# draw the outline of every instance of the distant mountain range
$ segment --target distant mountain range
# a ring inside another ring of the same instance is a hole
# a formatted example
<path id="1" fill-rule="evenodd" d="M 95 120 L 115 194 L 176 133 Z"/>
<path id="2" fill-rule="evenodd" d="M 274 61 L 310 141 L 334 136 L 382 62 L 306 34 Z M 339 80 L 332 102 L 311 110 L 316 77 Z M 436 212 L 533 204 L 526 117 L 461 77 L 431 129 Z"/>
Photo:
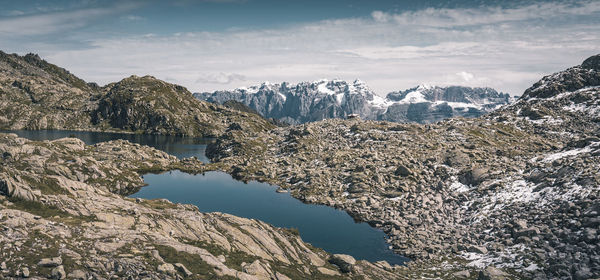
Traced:
<path id="1" fill-rule="evenodd" d="M 458 86 L 443 87 L 422 85 L 407 90 L 388 93 L 385 98 L 376 95 L 364 82 L 357 80 L 350 82 L 339 80 L 321 80 L 312 82 L 303 82 L 296 84 L 284 82 L 280 84 L 274 84 L 266 82 L 256 86 L 238 88 L 234 90 L 197 93 L 193 94 L 198 99 L 221 104 L 230 100 L 241 102 L 265 117 L 279 119 L 292 124 L 302 123 L 331 118 L 344 118 L 352 114 L 358 114 L 361 118 L 371 120 L 384 120 L 396 122 L 407 122 L 430 123 L 456 116 L 471 117 L 479 116 L 511 102 L 513 98 L 507 93 L 502 93 L 490 88 L 474 88 Z"/>

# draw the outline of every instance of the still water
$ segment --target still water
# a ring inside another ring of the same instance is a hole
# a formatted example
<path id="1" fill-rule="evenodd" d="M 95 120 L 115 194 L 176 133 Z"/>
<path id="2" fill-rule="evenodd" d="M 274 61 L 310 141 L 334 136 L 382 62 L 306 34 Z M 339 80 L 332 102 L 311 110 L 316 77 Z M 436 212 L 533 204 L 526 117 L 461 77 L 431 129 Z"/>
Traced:
<path id="1" fill-rule="evenodd" d="M 16 130 L 12 131 L 0 131 L 6 133 L 14 133 L 21 137 L 36 141 L 49 140 L 53 140 L 66 137 L 75 137 L 80 139 L 89 145 L 91 145 L 102 142 L 120 139 L 127 140 L 131 142 L 153 147 L 180 158 L 192 157 L 193 156 L 204 162 L 209 162 L 205 155 L 205 151 L 207 144 L 215 140 L 210 138 L 196 138 L 173 136 L 158 135 L 136 134 L 115 133 L 93 132 L 72 131 L 60 130 Z"/>
<path id="2" fill-rule="evenodd" d="M 392 264 L 402 264 L 406 259 L 392 252 L 384 240 L 385 234 L 365 223 L 356 223 L 346 212 L 326 206 L 305 204 L 286 193 L 275 193 L 276 187 L 268 184 L 253 181 L 246 183 L 233 179 L 229 174 L 221 172 L 208 172 L 203 175 L 192 175 L 176 171 L 159 174 L 150 174 L 144 175 L 144 181 L 150 185 L 143 188 L 137 193 L 131 196 L 148 199 L 165 198 L 173 202 L 193 204 L 199 207 L 201 212 L 222 212 L 248 218 L 258 219 L 279 227 L 297 228 L 303 240 L 332 253 L 342 253 L 351 255 L 358 259 L 365 259 L 371 261 L 385 260 Z"/>
<path id="3" fill-rule="evenodd" d="M 148 199 L 165 198 L 173 202 L 194 204 L 203 212 L 221 212 L 248 218 L 258 219 L 279 227 L 297 228 L 303 240 L 332 253 L 348 254 L 358 259 L 373 261 L 385 260 L 391 264 L 403 264 L 407 259 L 392 252 L 384 241 L 385 233 L 364 223 L 356 223 L 346 212 L 325 206 L 305 204 L 286 193 L 275 193 L 276 187 L 265 183 L 253 182 L 245 183 L 234 179 L 228 174 L 221 172 L 208 172 L 204 174 L 192 175 L 177 171 L 160 174 L 147 174 L 143 176 L 147 186 L 131 196 Z M 22 137 L 34 140 L 52 140 L 65 137 L 76 137 L 89 144 L 112 140 L 121 139 L 154 147 L 181 158 L 194 156 L 208 163 L 204 154 L 206 147 L 213 139 L 191 138 L 155 135 L 146 135 L 111 133 L 67 131 L 43 131 L 9 131 Z"/>

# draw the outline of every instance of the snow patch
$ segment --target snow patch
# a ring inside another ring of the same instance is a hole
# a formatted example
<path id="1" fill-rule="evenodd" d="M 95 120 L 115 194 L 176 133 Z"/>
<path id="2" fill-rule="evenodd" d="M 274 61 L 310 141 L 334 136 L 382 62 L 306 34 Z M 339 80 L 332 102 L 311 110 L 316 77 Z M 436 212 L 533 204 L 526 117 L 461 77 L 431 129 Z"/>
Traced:
<path id="1" fill-rule="evenodd" d="M 328 88 L 327 89 L 327 84 L 328 84 L 327 80 L 322 80 L 324 81 L 320 81 L 320 82 L 318 85 L 317 90 L 321 93 L 327 94 L 330 95 L 335 95 L 336 93 L 336 92 Z"/>
<path id="2" fill-rule="evenodd" d="M 369 104 L 375 107 L 383 108 L 384 109 L 390 106 L 394 102 L 391 102 L 385 98 L 381 97 L 377 95 L 373 95 L 373 100 L 368 101 Z"/>
<path id="3" fill-rule="evenodd" d="M 589 145 L 583 148 L 579 148 L 566 151 L 558 152 L 559 153 L 550 154 L 544 157 L 543 162 L 552 162 L 554 161 L 562 158 L 574 156 L 580 154 L 580 153 L 591 152 L 593 147 L 594 148 L 600 146 L 600 142 L 594 142 Z"/>
<path id="4" fill-rule="evenodd" d="M 277 92 L 279 96 L 283 99 L 284 103 L 287 99 L 287 96 L 278 91 L 279 92 Z"/>
<path id="5" fill-rule="evenodd" d="M 415 91 L 409 92 L 403 99 L 397 102 L 398 103 L 406 104 L 411 103 L 417 103 L 430 102 L 429 100 L 425 99 L 424 95 L 419 91 L 417 90 Z"/>
<path id="6" fill-rule="evenodd" d="M 449 106 L 454 109 L 461 108 L 470 108 L 481 109 L 481 106 L 473 103 L 455 102 L 441 101 L 437 101 L 434 103 L 436 106 L 440 105 L 445 104 Z"/>
<path id="7" fill-rule="evenodd" d="M 469 191 L 469 187 L 457 181 L 455 181 L 450 185 L 450 189 L 456 192 L 461 193 Z"/>

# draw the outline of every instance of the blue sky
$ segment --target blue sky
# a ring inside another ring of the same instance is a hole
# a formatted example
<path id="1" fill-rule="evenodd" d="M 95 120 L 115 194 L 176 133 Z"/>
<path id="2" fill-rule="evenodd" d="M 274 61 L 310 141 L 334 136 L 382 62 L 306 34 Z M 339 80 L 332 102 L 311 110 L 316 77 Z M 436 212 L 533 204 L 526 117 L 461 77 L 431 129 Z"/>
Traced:
<path id="1" fill-rule="evenodd" d="M 336 78 L 349 80 L 362 79 L 380 95 L 421 84 L 487 86 L 518 95 L 542 76 L 580 63 L 584 58 L 600 52 L 600 1 L 362 1 L 356 0 L 314 1 L 233 0 L 119 1 L 68 0 L 56 1 L 0 1 L 0 49 L 6 52 L 26 53 L 33 52 L 89 81 L 105 84 L 132 75 L 150 75 L 188 87 L 191 91 L 208 91 L 246 86 L 266 81 L 276 82 L 287 81 L 294 82 Z"/>

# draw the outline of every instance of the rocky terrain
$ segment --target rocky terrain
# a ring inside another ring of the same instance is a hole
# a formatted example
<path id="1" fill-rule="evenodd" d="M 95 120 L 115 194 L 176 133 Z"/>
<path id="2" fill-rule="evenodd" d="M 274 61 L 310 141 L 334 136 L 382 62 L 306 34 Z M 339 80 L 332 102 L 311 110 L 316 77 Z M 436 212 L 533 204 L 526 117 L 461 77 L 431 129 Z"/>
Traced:
<path id="1" fill-rule="evenodd" d="M 64 129 L 118 131 L 220 137 L 206 150 L 213 163 L 205 165 L 193 158 L 180 160 L 161 151 L 120 140 L 88 146 L 73 138 L 36 142 L 0 132 L 0 278 L 109 279 L 409 279 L 421 278 L 464 279 L 587 279 L 600 277 L 600 172 L 600 55 L 591 57 L 580 65 L 545 77 L 528 89 L 518 101 L 479 118 L 453 118 L 433 124 L 404 124 L 384 121 L 331 119 L 279 129 L 240 104 L 228 103 L 234 109 L 195 100 L 186 89 L 149 77 L 132 77 L 101 87 L 86 82 L 34 55 L 8 55 L 0 52 L 0 129 Z M 304 243 L 293 230 L 272 227 L 264 222 L 218 213 L 200 213 L 196 207 L 163 201 L 125 198 L 144 185 L 142 174 L 176 169 L 192 173 L 223 169 L 239 179 L 266 181 L 280 186 L 302 201 L 336 207 L 385 231 L 393 250 L 412 259 L 407 266 L 391 266 L 385 262 L 369 263 L 344 255 L 333 255 Z M 505 98 L 484 91 L 471 95 L 459 90 L 421 87 L 387 96 L 399 105 L 406 100 L 449 99 L 439 104 L 468 100 Z M 345 94 L 327 94 L 326 98 L 337 101 L 366 86 L 357 81 L 351 87 L 335 81 L 315 85 L 317 91 L 335 92 L 342 89 Z M 373 96 L 365 103 L 387 104 Z"/>
<path id="2" fill-rule="evenodd" d="M 498 92 L 490 88 L 473 88 L 456 86 L 442 87 L 421 86 L 402 91 L 388 93 L 385 99 L 377 95 L 363 82 L 358 80 L 351 83 L 339 80 L 320 80 L 320 81 L 291 84 L 285 82 L 280 84 L 265 83 L 247 88 L 240 88 L 230 91 L 222 91 L 199 93 L 193 95 L 199 99 L 220 104 L 233 100 L 243 103 L 259 113 L 264 117 L 278 119 L 292 124 L 296 124 L 334 118 L 344 118 L 352 114 L 358 114 L 364 119 L 400 122 L 432 123 L 455 116 L 476 117 L 511 102 L 512 98 L 507 94 Z"/>
<path id="3" fill-rule="evenodd" d="M 150 76 L 139 77 L 131 76 L 119 82 L 100 87 L 93 83 L 87 83 L 61 68 L 42 60 L 39 56 L 32 54 L 21 56 L 0 52 L 0 129 L 63 129 L 109 131 L 127 131 L 131 132 L 193 136 L 219 136 L 233 123 L 248 130 L 258 130 L 273 127 L 270 123 L 257 115 L 242 112 L 195 99 L 189 91 L 183 87 L 167 83 Z"/>
<path id="4" fill-rule="evenodd" d="M 206 152 L 220 169 L 225 169 L 239 179 L 266 181 L 290 190 L 292 195 L 307 202 L 329 205 L 345 210 L 356 218 L 383 229 L 389 236 L 389 241 L 397 252 L 413 259 L 408 268 L 414 273 L 435 271 L 435 276 L 443 278 L 463 278 L 502 279 L 507 277 L 541 279 L 587 279 L 600 277 L 600 253 L 598 232 L 600 227 L 600 54 L 585 60 L 582 64 L 544 78 L 527 90 L 517 102 L 485 116 L 473 119 L 455 118 L 429 125 L 353 120 L 328 120 L 258 133 L 233 130 L 220 137 Z"/>
<path id="5" fill-rule="evenodd" d="M 175 169 L 191 172 L 198 172 L 213 169 L 193 159 L 180 160 L 156 149 L 119 140 L 89 146 L 74 138 L 37 142 L 19 138 L 13 134 L 0 134 L 0 271 L 0 279 L 38 278 L 66 279 L 360 279 L 396 279 L 400 277 L 393 271 L 402 269 L 382 262 L 377 264 L 356 260 L 346 255 L 332 255 L 303 242 L 294 231 L 273 227 L 263 222 L 220 213 L 201 213 L 195 206 L 175 204 L 165 200 L 148 200 L 127 198 L 121 195 L 132 193 L 144 184 L 140 174 Z"/>

